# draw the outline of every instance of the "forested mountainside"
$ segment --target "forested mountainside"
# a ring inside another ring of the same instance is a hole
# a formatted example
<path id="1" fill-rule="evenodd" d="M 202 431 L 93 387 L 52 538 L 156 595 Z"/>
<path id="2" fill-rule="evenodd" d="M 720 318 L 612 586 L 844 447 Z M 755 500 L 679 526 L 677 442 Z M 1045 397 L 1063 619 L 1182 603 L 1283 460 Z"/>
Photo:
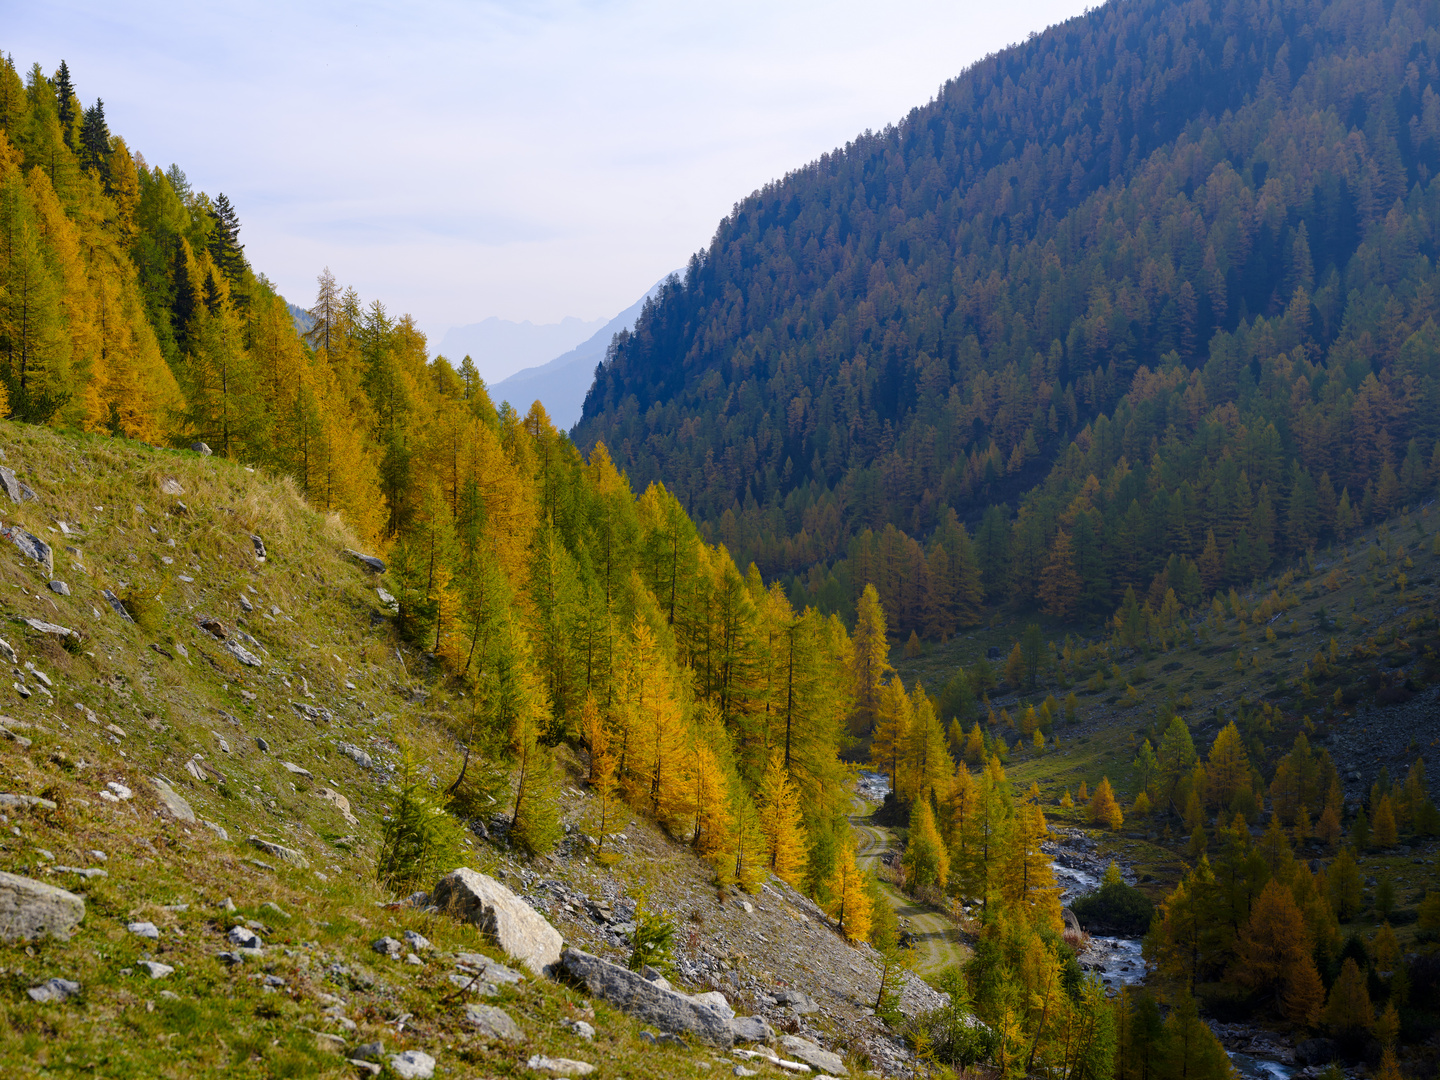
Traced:
<path id="1" fill-rule="evenodd" d="M 1112 2 L 976 64 L 893 127 L 863 136 L 746 198 L 608 354 L 574 435 L 583 447 L 602 439 L 636 483 L 662 477 L 712 537 L 767 574 L 790 575 L 791 597 L 840 610 L 874 580 L 894 628 L 940 638 L 998 604 L 1039 605 L 1058 617 L 1108 614 L 1131 585 L 1158 604 L 1169 587 L 1190 604 L 1206 589 L 1248 581 L 1280 559 L 1345 534 L 1434 484 L 1440 463 L 1440 349 L 1435 272 L 1440 201 L 1440 5 L 1410 0 L 1262 2 Z"/>

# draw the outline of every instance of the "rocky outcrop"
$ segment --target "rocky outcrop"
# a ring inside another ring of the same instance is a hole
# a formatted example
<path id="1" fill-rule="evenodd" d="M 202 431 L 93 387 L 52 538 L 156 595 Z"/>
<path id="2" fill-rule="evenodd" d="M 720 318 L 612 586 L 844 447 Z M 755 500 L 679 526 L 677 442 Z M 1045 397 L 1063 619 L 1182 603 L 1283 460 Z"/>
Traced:
<path id="1" fill-rule="evenodd" d="M 441 911 L 475 925 L 509 955 L 538 975 L 548 974 L 560 962 L 563 939 L 549 922 L 510 890 L 488 876 L 467 868 L 459 868 L 442 878 L 431 893 L 431 903 Z"/>
<path id="2" fill-rule="evenodd" d="M 385 563 L 378 558 L 348 548 L 344 550 L 344 554 L 357 561 L 367 570 L 372 573 L 380 574 L 385 572 Z"/>
<path id="3" fill-rule="evenodd" d="M 566 973 L 583 983 L 591 994 L 606 1001 L 635 1018 L 669 1032 L 689 1035 L 714 1046 L 729 1047 L 734 1039 L 729 1018 L 714 1005 L 675 991 L 664 989 L 639 974 L 579 950 L 566 949 L 562 961 Z"/>
<path id="4" fill-rule="evenodd" d="M 0 941 L 32 940 L 47 936 L 66 941 L 85 916 L 85 905 L 81 897 L 67 891 L 26 877 L 0 872 Z"/>
<path id="5" fill-rule="evenodd" d="M 35 492 L 20 480 L 10 468 L 0 465 L 0 487 L 13 502 L 18 503 L 36 500 L 37 496 Z"/>
<path id="6" fill-rule="evenodd" d="M 262 851 L 289 864 L 303 869 L 309 867 L 309 861 L 301 852 L 251 835 L 248 842 L 253 846 Z"/>
<path id="7" fill-rule="evenodd" d="M 53 551 L 49 545 L 32 534 L 18 526 L 11 526 L 0 531 L 7 535 L 19 550 L 26 556 L 44 567 L 48 577 L 53 576 L 54 570 Z"/>

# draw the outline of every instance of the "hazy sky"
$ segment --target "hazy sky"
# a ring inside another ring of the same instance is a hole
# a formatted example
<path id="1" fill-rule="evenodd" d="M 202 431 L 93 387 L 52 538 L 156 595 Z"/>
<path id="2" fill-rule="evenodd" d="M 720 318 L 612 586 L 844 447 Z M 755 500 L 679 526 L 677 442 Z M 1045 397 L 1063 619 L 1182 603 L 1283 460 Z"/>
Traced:
<path id="1" fill-rule="evenodd" d="M 23 73 L 36 60 L 49 73 L 65 58 L 84 104 L 102 96 L 111 128 L 152 164 L 178 163 L 198 189 L 226 193 L 240 214 L 247 255 L 293 301 L 308 307 L 322 266 L 395 312 L 412 311 L 436 344 L 446 328 L 491 316 L 540 322 L 614 315 L 709 241 L 720 218 L 750 191 L 865 131 L 899 119 L 972 61 L 1084 9 L 1079 0 L 953 1 L 749 0 L 563 0 L 529 3 L 441 2 L 274 3 L 45 0 L 6 11 L 0 44 Z"/>

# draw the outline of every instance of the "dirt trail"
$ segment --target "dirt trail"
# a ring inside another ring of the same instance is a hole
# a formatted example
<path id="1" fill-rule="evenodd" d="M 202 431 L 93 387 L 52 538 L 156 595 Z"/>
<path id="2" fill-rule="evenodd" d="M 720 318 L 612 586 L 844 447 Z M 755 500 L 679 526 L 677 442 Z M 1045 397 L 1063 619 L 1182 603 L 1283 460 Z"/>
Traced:
<path id="1" fill-rule="evenodd" d="M 915 972 L 921 976 L 934 975 L 950 967 L 963 964 L 971 953 L 963 943 L 959 931 L 951 921 L 927 907 L 917 904 L 898 890 L 882 881 L 881 887 L 899 918 L 907 921 L 914 943 Z M 882 854 L 895 842 L 894 834 L 887 828 L 871 823 L 868 819 L 873 807 L 857 797 L 850 820 L 857 838 L 857 861 L 862 868 L 877 869 Z"/>

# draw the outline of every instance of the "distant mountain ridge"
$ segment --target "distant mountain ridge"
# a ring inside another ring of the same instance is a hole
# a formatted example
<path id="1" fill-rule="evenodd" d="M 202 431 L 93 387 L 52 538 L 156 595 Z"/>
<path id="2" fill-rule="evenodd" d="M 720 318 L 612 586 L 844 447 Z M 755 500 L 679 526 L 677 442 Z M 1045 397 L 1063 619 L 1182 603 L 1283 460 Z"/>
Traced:
<path id="1" fill-rule="evenodd" d="M 449 328 L 440 340 L 437 351 L 457 363 L 466 355 L 470 356 L 481 376 L 490 384 L 504 379 L 516 372 L 545 362 L 585 341 L 605 324 L 606 319 L 583 320 L 572 315 L 555 323 L 535 324 L 528 320 L 517 322 L 492 316 L 480 322 Z"/>
<path id="2" fill-rule="evenodd" d="M 507 400 L 523 413 L 535 399 L 541 401 L 555 426 L 563 430 L 571 429 L 580 419 L 585 396 L 593 380 L 596 367 L 603 361 L 615 335 L 631 328 L 646 302 L 657 294 L 664 282 L 675 275 L 668 275 L 654 285 L 644 296 L 607 323 L 591 337 L 571 350 L 544 364 L 517 372 L 491 386 L 491 395 L 496 402 Z"/>

